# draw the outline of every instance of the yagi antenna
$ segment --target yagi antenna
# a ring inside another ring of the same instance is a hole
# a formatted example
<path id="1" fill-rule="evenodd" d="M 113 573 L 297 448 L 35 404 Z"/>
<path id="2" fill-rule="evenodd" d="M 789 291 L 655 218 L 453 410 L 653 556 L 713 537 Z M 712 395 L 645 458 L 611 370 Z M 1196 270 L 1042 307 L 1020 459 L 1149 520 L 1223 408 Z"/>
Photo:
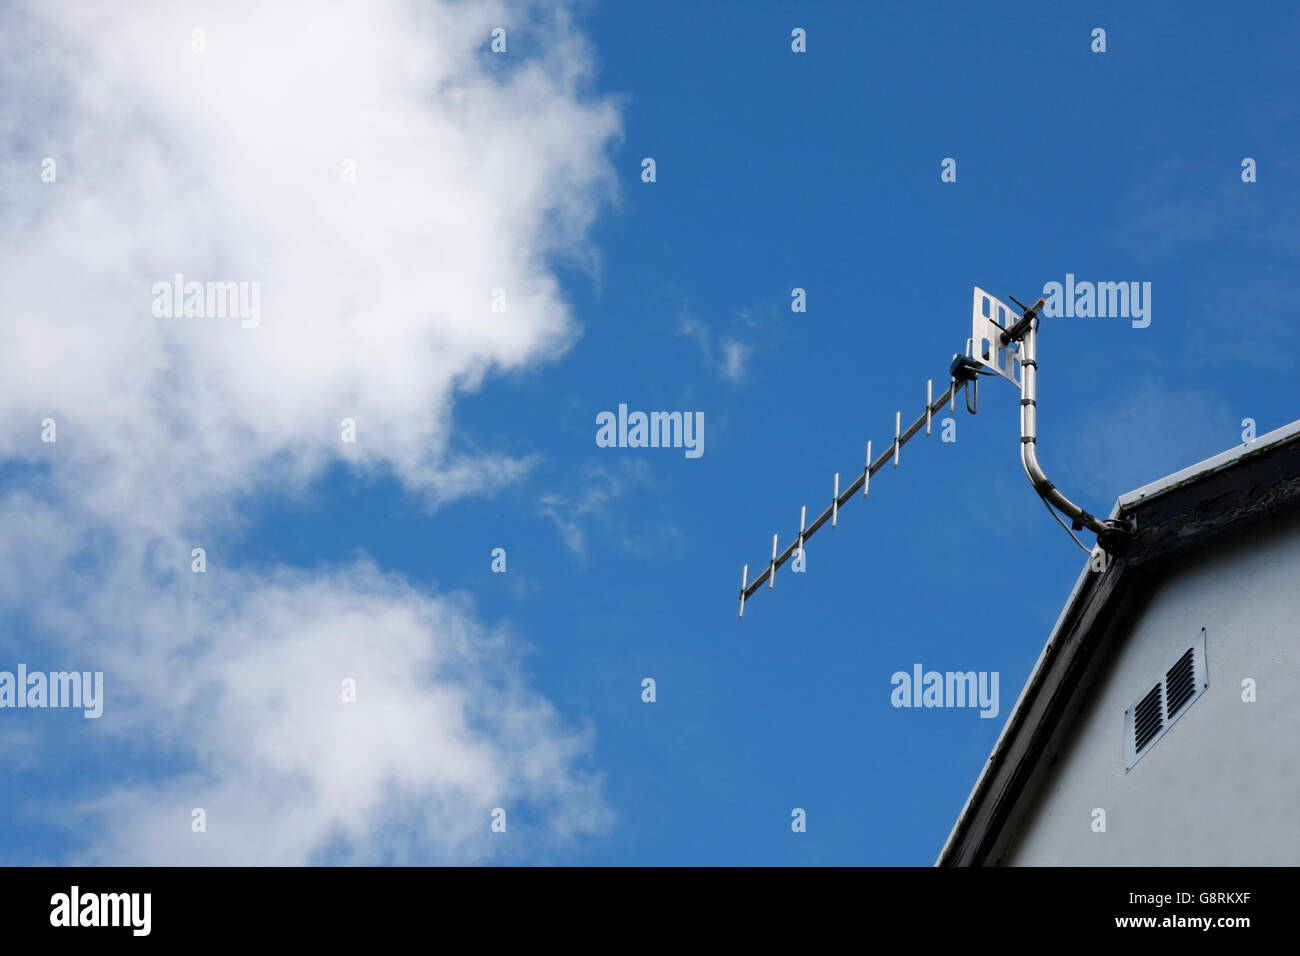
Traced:
<path id="1" fill-rule="evenodd" d="M 1070 519 L 1072 532 L 1087 529 L 1096 533 L 1099 547 L 1107 551 L 1118 551 L 1132 528 L 1117 520 L 1100 520 L 1071 501 L 1047 478 L 1037 460 L 1037 378 L 1036 337 L 1044 298 L 1027 307 L 1009 295 L 1019 308 L 1019 313 L 976 286 L 973 294 L 972 329 L 964 354 L 955 354 L 949 368 L 949 385 L 937 399 L 933 396 L 933 379 L 927 382 L 925 411 L 904 431 L 901 427 L 901 411 L 896 411 L 893 441 L 876 459 L 872 459 L 872 441 L 867 440 L 864 469 L 850 485 L 841 492 L 840 473 L 835 473 L 832 503 L 808 526 L 806 506 L 802 508 L 799 535 L 782 551 L 779 547 L 779 535 L 773 534 L 771 558 L 765 569 L 751 582 L 748 564 L 742 570 L 739 617 L 743 618 L 746 601 L 766 582 L 769 590 L 774 588 L 776 571 L 805 547 L 806 542 L 828 521 L 836 528 L 840 510 L 861 491 L 864 498 L 868 495 L 871 477 L 891 462 L 898 468 L 901 447 L 924 427 L 927 436 L 931 434 L 932 415 L 946 404 L 954 411 L 957 392 L 963 390 L 966 407 L 972 415 L 978 412 L 978 385 L 980 376 L 1000 376 L 1020 388 L 1021 460 L 1032 485 L 1057 520 L 1056 510 Z"/>

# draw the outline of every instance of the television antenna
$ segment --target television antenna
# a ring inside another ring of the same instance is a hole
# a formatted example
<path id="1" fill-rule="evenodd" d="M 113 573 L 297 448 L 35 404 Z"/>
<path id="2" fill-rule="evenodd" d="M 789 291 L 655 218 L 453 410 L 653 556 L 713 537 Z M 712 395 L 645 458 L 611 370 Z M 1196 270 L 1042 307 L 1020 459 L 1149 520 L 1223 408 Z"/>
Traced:
<path id="1" fill-rule="evenodd" d="M 904 431 L 901 426 L 901 412 L 896 412 L 893 440 L 877 458 L 872 460 L 872 441 L 867 442 L 864 470 L 841 492 L 839 472 L 835 473 L 832 503 L 808 526 L 806 506 L 802 508 L 799 533 L 782 551 L 777 533 L 772 536 L 772 555 L 766 567 L 751 583 L 748 578 L 749 565 L 743 565 L 739 616 L 743 619 L 746 601 L 766 582 L 770 591 L 774 589 L 776 570 L 802 551 L 808 539 L 829 521 L 832 528 L 837 527 L 839 510 L 861 493 L 864 498 L 868 496 L 871 478 L 891 461 L 898 468 L 901 448 L 924 427 L 927 436 L 931 434 L 932 416 L 946 404 L 954 411 L 957 392 L 962 391 L 968 412 L 977 414 L 979 378 L 993 375 L 1007 380 L 1020 389 L 1021 461 L 1032 485 L 1056 520 L 1065 527 L 1060 514 L 1071 520 L 1067 530 L 1083 550 L 1090 551 L 1073 533 L 1087 528 L 1097 536 L 1097 546 L 1106 552 L 1117 553 L 1133 529 L 1121 520 L 1097 518 L 1069 499 L 1047 477 L 1037 459 L 1037 378 L 1036 339 L 1044 298 L 1028 306 L 1009 296 L 1019 308 L 1018 312 L 978 287 L 973 288 L 972 335 L 967 341 L 964 354 L 955 354 L 949 368 L 949 387 L 936 399 L 933 394 L 933 379 L 927 382 L 925 411 Z"/>

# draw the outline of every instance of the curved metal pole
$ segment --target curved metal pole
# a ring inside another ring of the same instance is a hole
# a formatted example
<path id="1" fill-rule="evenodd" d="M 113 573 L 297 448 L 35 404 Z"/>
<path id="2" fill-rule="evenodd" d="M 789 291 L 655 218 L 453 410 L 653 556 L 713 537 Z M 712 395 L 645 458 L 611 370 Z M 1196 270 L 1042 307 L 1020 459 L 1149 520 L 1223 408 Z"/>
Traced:
<path id="1" fill-rule="evenodd" d="M 1028 325 L 1021 340 L 1021 459 L 1026 472 L 1037 493 L 1076 523 L 1098 534 L 1111 530 L 1110 526 L 1071 501 L 1058 490 L 1046 476 L 1037 459 L 1036 392 L 1037 363 L 1036 358 L 1036 336 L 1039 319 L 1036 314 Z"/>

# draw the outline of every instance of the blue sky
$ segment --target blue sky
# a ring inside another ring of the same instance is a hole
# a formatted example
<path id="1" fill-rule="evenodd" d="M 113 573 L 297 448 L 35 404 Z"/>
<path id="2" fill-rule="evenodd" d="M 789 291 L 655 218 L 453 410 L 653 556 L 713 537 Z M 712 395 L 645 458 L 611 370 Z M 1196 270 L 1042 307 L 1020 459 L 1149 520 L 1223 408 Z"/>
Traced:
<path id="1" fill-rule="evenodd" d="M 1290 5 L 1102 4 L 1069 12 L 1036 4 L 715 3 L 686 5 L 589 4 L 557 29 L 503 8 L 512 52 L 549 70 L 545 44 L 585 35 L 585 79 L 554 96 L 587 106 L 576 133 L 538 129 L 519 136 L 517 162 L 590 199 L 572 242 L 552 197 L 526 222 L 532 282 L 556 284 L 529 317 L 566 313 L 569 323 L 520 357 L 497 345 L 450 373 L 428 428 L 439 462 L 499 458 L 527 464 L 475 471 L 453 491 L 426 474 L 420 452 L 301 451 L 290 419 L 259 447 L 221 508 L 217 466 L 157 540 L 203 540 L 212 570 L 157 585 L 150 622 L 176 642 L 150 660 L 197 657 L 239 688 L 243 667 L 296 666 L 314 638 L 264 660 L 254 648 L 228 658 L 188 589 L 229 573 L 318 596 L 343 593 L 372 571 L 404 581 L 411 593 L 358 583 L 368 597 L 445 605 L 504 672 L 457 686 L 525 703 L 481 728 L 497 776 L 468 805 L 508 809 L 509 831 L 448 841 L 410 805 L 438 800 L 460 813 L 437 779 L 391 759 L 398 811 L 372 792 L 355 807 L 334 774 L 304 792 L 253 787 L 228 756 L 270 747 L 251 721 L 241 745 L 239 692 L 221 691 L 223 737 L 153 732 L 213 704 L 203 693 L 163 704 L 166 675 L 134 684 L 119 728 L 111 680 L 102 721 L 67 712 L 0 711 L 0 861 L 169 861 L 165 833 L 140 822 L 180 808 L 177 842 L 190 838 L 189 812 L 219 780 L 230 815 L 248 802 L 263 807 L 242 838 L 311 802 L 320 823 L 276 861 L 929 865 L 936 856 L 1082 565 L 1083 556 L 1045 512 L 1019 466 L 1017 397 L 1006 382 L 986 382 L 976 417 L 958 407 L 954 444 L 922 436 L 809 546 L 806 574 L 782 573 L 736 620 L 741 564 L 761 569 L 775 531 L 788 543 L 803 504 L 814 515 L 829 503 L 833 474 L 855 478 L 868 439 L 883 448 L 899 408 L 908 423 L 969 335 L 971 286 L 1029 301 L 1063 279 L 1151 282 L 1150 327 L 1119 318 L 1045 318 L 1039 338 L 1041 459 L 1051 479 L 1088 509 L 1106 514 L 1117 495 L 1240 442 L 1245 417 L 1262 433 L 1288 422 L 1296 333 L 1297 13 Z M 0 666 L 114 668 L 107 646 L 135 647 L 138 621 L 113 609 L 117 522 L 151 510 L 135 472 L 122 484 L 126 516 L 78 518 L 112 540 L 45 563 L 37 531 L 13 537 L 2 558 L 55 576 L 4 588 Z M 79 471 L 65 482 L 31 439 L 42 414 L 39 400 L 5 414 L 3 494 L 11 518 L 49 498 L 48 528 L 76 527 Z M 59 143 L 27 126 L 49 106 L 6 109 L 5 204 L 34 212 L 5 235 L 7 249 L 42 227 L 41 156 L 66 155 L 68 189 L 111 190 L 78 182 L 77 137 Z M 890 676 L 914 666 L 1000 674 L 1000 711 L 892 708 Z M 705 451 L 596 447 L 596 415 L 624 403 L 632 410 L 703 411 Z M 205 264 L 235 257 L 240 211 L 215 211 Z M 489 51 L 486 28 L 463 69 L 503 81 L 520 67 Z M 222 600 L 232 617 L 270 598 L 243 583 Z M 372 366 L 349 393 L 360 406 L 385 388 Z M 48 395 L 73 422 L 94 391 Z M 437 737 L 438 729 L 393 719 L 383 736 Z M 389 299 L 380 295 L 357 332 L 361 352 Z M 118 812 L 133 820 L 131 847 L 110 836 Z M 807 30 L 807 53 L 790 51 L 793 28 Z M 807 833 L 790 831 L 794 807 L 807 810 Z M 807 313 L 790 311 L 793 288 L 806 289 Z M 507 549 L 507 573 L 490 571 L 496 547 Z M 1244 157 L 1257 161 L 1258 182 L 1242 183 Z M 940 182 L 944 158 L 956 159 L 956 183 Z M 641 182 L 642 158 L 656 160 L 656 182 Z M 1106 52 L 1091 52 L 1093 28 L 1106 29 Z M 596 102 L 617 118 L 618 133 L 600 124 Z M 332 301 L 331 275 L 320 275 L 314 293 Z M 640 700 L 644 677 L 656 680 L 657 701 Z M 119 295 L 106 268 L 95 291 Z M 74 23 L 69 44 L 96 42 Z M 151 568 L 146 537 L 132 559 Z M 393 391 L 419 384 L 394 371 Z M 369 641 L 364 625 L 341 640 Z"/>

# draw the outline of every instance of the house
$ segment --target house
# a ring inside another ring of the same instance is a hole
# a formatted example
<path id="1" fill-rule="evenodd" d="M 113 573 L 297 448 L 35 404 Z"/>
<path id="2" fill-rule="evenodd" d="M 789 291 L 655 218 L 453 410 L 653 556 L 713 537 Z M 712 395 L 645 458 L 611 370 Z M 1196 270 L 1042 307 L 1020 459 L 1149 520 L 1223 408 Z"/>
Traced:
<path id="1" fill-rule="evenodd" d="M 936 862 L 942 866 L 997 865 L 1300 865 L 1300 421 L 1119 497 L 1110 516 L 1133 521 L 1135 532 L 1123 551 L 1084 567 Z"/>

